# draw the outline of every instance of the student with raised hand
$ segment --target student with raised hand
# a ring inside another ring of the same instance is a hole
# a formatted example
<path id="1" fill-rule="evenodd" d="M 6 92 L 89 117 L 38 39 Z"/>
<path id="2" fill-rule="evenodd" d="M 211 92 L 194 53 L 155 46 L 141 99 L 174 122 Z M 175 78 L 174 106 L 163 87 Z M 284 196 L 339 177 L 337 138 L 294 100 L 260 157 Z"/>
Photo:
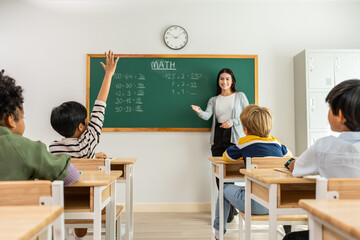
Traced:
<path id="1" fill-rule="evenodd" d="M 105 53 L 106 63 L 107 64 L 101 63 L 105 71 L 105 75 L 91 114 L 89 123 L 87 120 L 87 110 L 82 104 L 74 101 L 65 102 L 52 110 L 51 117 L 51 124 L 55 131 L 56 131 L 65 138 L 51 143 L 49 147 L 50 152 L 55 154 L 66 153 L 75 158 L 107 158 L 106 154 L 102 153 L 95 154 L 95 149 L 99 142 L 105 114 L 106 103 L 111 83 L 112 77 L 115 72 L 117 63 L 119 58 L 114 59 L 114 53 L 110 51 Z"/>
<path id="2" fill-rule="evenodd" d="M 278 139 L 270 135 L 270 132 L 272 128 L 272 115 L 269 109 L 255 105 L 248 105 L 241 113 L 240 118 L 243 128 L 243 130 L 246 136 L 239 139 L 238 144 L 229 147 L 223 154 L 223 160 L 225 161 L 232 162 L 242 158 L 245 162 L 246 157 L 265 157 L 269 156 L 276 157 L 291 157 L 292 153 L 288 150 L 286 146 L 282 145 Z M 239 186 L 232 184 L 226 184 L 224 187 L 224 220 L 228 218 L 230 208 L 230 204 L 234 206 L 239 210 L 243 212 L 245 211 L 245 189 L 243 186 Z M 253 200 L 252 199 L 251 210 L 253 215 L 261 215 L 268 214 L 268 209 L 264 207 L 260 204 Z M 216 239 L 218 239 L 220 234 L 219 233 L 220 216 L 219 211 L 219 198 L 217 202 L 214 222 L 213 226 Z M 224 221 L 224 230 L 226 230 L 226 221 Z"/>
<path id="3" fill-rule="evenodd" d="M 216 89 L 216 96 L 209 99 L 206 110 L 204 112 L 199 106 L 191 105 L 192 109 L 197 113 L 200 118 L 207 120 L 213 115 L 210 140 L 212 156 L 222 156 L 223 152 L 230 146 L 234 145 L 238 142 L 239 138 L 244 136 L 241 123 L 239 117 L 242 111 L 249 103 L 245 94 L 236 90 L 236 81 L 235 76 L 231 69 L 225 68 L 220 70 L 217 77 Z M 236 212 L 235 208 L 231 206 L 231 212 L 227 221 L 227 222 L 231 222 Z M 219 187 L 219 182 L 217 178 L 216 179 L 217 186 Z"/>
<path id="4" fill-rule="evenodd" d="M 56 154 L 67 153 L 73 158 L 106 158 L 107 156 L 102 152 L 95 154 L 95 149 L 99 142 L 105 114 L 106 103 L 111 84 L 112 77 L 114 75 L 119 57 L 115 59 L 112 50 L 105 54 L 106 64 L 100 62 L 105 71 L 105 75 L 91 114 L 89 123 L 87 120 L 87 110 L 83 105 L 77 102 L 73 101 L 66 102 L 53 109 L 51 115 L 51 126 L 61 135 L 65 137 L 59 141 L 52 142 L 49 147 L 50 152 Z M 75 231 L 75 239 L 82 239 L 87 233 L 87 228 L 77 228 Z"/>
<path id="5" fill-rule="evenodd" d="M 333 136 L 324 137 L 319 139 L 295 160 L 287 163 L 286 165 L 295 177 L 301 177 L 307 175 L 319 175 L 326 178 L 360 178 L 360 80 L 356 79 L 352 79 L 340 83 L 331 90 L 325 99 L 329 104 L 328 120 L 333 131 L 342 133 L 337 137 Z M 283 240 L 309 239 L 309 235 L 308 231 L 301 231 L 287 234 Z"/>
<path id="6" fill-rule="evenodd" d="M 0 73 L 0 167 L 0 181 L 11 180 L 32 180 L 36 179 L 53 181 L 56 180 L 63 180 L 66 187 L 78 181 L 79 177 L 79 173 L 75 166 L 70 163 L 71 157 L 65 154 L 58 155 L 54 155 L 48 152 L 45 144 L 39 141 L 36 142 L 22 136 L 25 130 L 23 101 L 24 101 L 22 94 L 23 90 L 21 86 L 17 86 L 16 82 L 13 78 L 4 75 L 4 69 Z"/>

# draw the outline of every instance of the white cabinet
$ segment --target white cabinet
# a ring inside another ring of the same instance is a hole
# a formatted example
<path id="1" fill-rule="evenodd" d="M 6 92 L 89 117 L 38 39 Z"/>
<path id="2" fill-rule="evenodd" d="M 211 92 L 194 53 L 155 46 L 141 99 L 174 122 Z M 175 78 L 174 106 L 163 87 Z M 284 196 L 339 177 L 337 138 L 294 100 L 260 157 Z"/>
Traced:
<path id="1" fill-rule="evenodd" d="M 326 96 L 333 87 L 339 83 L 345 80 L 356 78 L 360 79 L 360 49 L 350 50 L 340 50 L 337 49 L 333 50 L 305 50 L 294 57 L 294 84 L 295 106 L 295 127 L 296 155 L 298 156 L 310 146 L 318 139 L 331 134 L 338 135 L 331 131 L 327 118 L 329 107 L 325 100 Z"/>

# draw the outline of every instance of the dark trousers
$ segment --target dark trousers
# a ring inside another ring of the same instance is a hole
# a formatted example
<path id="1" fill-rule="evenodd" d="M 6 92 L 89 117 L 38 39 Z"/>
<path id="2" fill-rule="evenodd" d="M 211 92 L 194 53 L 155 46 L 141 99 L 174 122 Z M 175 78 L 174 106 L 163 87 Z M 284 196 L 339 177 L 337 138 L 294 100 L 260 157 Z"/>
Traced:
<path id="1" fill-rule="evenodd" d="M 225 151 L 229 146 L 236 145 L 232 143 L 231 142 L 231 128 L 228 129 L 220 128 L 221 123 L 216 122 L 214 134 L 214 143 L 211 148 L 212 156 L 221 157 Z M 237 213 L 235 207 L 231 205 L 230 210 L 230 212 L 228 217 L 227 222 L 231 222 L 233 219 L 235 214 Z M 219 190 L 219 180 L 220 179 L 216 178 L 216 183 Z M 227 184 L 234 184 L 232 183 L 224 183 Z"/>
<path id="2" fill-rule="evenodd" d="M 282 239 L 285 240 L 308 240 L 309 238 L 309 231 L 295 231 L 297 232 L 293 232 L 286 234 L 284 238 Z"/>

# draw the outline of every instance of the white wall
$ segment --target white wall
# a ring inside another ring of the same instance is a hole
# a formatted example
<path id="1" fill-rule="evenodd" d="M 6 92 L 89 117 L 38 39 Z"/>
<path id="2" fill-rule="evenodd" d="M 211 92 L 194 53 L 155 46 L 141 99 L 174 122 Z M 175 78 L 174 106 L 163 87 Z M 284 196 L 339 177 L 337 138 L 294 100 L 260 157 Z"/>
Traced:
<path id="1" fill-rule="evenodd" d="M 192 0 L 186 1 L 162 0 L 74 1 L 52 0 L 26 1 L 0 0 L 0 69 L 4 69 L 24 87 L 26 127 L 25 136 L 35 140 L 41 140 L 47 144 L 60 136 L 51 129 L 49 118 L 51 109 L 63 101 L 74 100 L 85 104 L 86 53 L 102 53 L 110 48 L 117 53 L 150 54 L 255 54 L 259 56 L 259 104 L 268 107 L 272 110 L 275 120 L 272 134 L 280 139 L 287 146 L 294 150 L 294 109 L 293 56 L 307 48 L 360 48 L 360 1 L 321 1 L 260 1 L 228 0 L 206 1 Z M 135 166 L 135 188 L 134 199 L 136 203 L 210 202 L 210 170 L 207 158 L 210 154 L 209 133 L 167 132 L 104 132 L 97 150 L 112 156 L 136 156 L 140 159 Z M 164 30 L 173 23 L 183 26 L 189 33 L 189 44 L 181 51 L 172 51 L 165 46 L 162 39 Z"/>

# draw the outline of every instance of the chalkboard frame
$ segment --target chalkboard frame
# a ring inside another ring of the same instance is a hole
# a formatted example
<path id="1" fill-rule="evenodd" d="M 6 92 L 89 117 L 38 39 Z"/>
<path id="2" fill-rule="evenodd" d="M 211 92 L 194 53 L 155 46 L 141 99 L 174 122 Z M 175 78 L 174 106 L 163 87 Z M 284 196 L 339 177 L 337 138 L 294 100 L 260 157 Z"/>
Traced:
<path id="1" fill-rule="evenodd" d="M 254 59 L 254 88 L 255 104 L 258 104 L 258 55 L 201 55 L 191 54 L 184 55 L 152 54 L 115 54 L 115 57 L 126 58 L 214 58 L 237 59 Z M 171 131 L 194 132 L 206 132 L 211 130 L 211 128 L 107 128 L 105 127 L 101 130 L 107 132 L 119 131 L 124 132 L 145 131 L 162 132 Z M 86 106 L 88 114 L 88 119 L 90 112 L 90 64 L 92 58 L 104 58 L 106 54 L 87 54 L 87 60 L 86 83 Z"/>

